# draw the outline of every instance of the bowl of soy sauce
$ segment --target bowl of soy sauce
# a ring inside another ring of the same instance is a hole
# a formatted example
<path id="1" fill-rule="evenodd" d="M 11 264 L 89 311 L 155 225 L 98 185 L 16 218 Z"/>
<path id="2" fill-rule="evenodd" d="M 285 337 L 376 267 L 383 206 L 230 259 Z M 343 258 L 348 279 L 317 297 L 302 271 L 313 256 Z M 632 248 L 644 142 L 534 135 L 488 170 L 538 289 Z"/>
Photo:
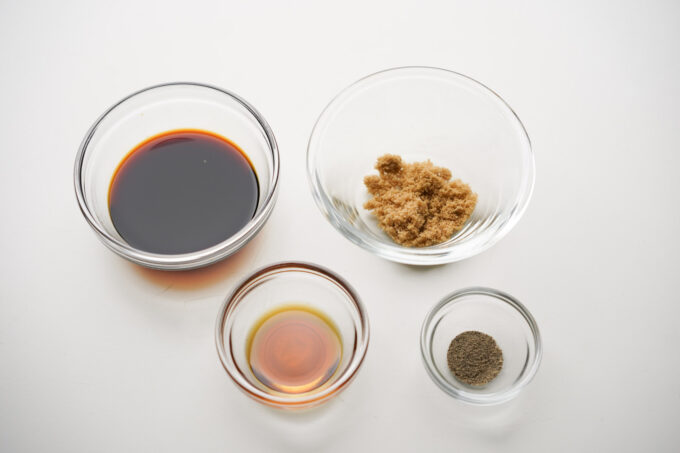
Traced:
<path id="1" fill-rule="evenodd" d="M 275 138 L 268 124 L 257 110 L 242 98 L 226 90 L 198 83 L 169 83 L 144 89 L 130 95 L 109 108 L 88 131 L 77 153 L 74 174 L 76 197 L 84 217 L 105 245 L 119 255 L 135 263 L 155 269 L 184 270 L 206 266 L 233 254 L 257 234 L 268 218 L 275 204 L 279 173 L 279 154 Z"/>

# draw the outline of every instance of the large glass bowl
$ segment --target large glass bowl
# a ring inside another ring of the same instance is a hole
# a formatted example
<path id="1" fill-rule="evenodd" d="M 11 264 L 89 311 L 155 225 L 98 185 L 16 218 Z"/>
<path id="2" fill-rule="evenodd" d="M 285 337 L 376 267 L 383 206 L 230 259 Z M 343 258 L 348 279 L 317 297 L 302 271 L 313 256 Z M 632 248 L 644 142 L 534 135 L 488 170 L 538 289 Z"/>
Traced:
<path id="1" fill-rule="evenodd" d="M 322 212 L 336 229 L 352 242 L 377 255 L 401 263 L 429 265 L 458 261 L 483 251 L 501 239 L 518 221 L 528 204 L 534 183 L 534 160 L 528 135 L 515 113 L 498 95 L 480 83 L 464 75 L 442 69 L 425 67 L 405 67 L 382 71 L 359 80 L 336 96 L 320 115 L 309 140 L 307 158 L 307 169 L 314 199 Z M 436 165 L 450 168 L 454 179 L 461 178 L 478 194 L 477 206 L 465 226 L 446 242 L 423 248 L 411 248 L 398 245 L 380 229 L 372 213 L 362 206 L 370 198 L 363 183 L 364 176 L 375 172 L 374 167 L 377 157 L 387 153 L 400 155 L 408 162 L 430 160 Z"/>
<path id="2" fill-rule="evenodd" d="M 274 207 L 279 175 L 279 153 L 273 133 L 263 117 L 245 100 L 234 94 L 216 87 L 194 83 L 171 83 L 143 89 L 121 100 L 106 111 L 87 132 L 76 157 L 74 175 L 76 196 L 83 215 L 105 245 L 116 253 L 133 262 L 151 268 L 173 270 L 191 269 L 211 264 L 232 254 L 248 242 L 263 226 Z M 108 196 L 111 179 L 120 163 L 132 149 L 145 140 L 160 133 L 180 129 L 196 129 L 208 131 L 227 138 L 237 144 L 247 155 L 257 175 L 260 192 L 257 209 L 252 219 L 239 231 L 220 243 L 206 249 L 184 254 L 157 254 L 138 249 L 128 244 L 115 229 L 109 211 Z"/>
<path id="3" fill-rule="evenodd" d="M 271 265 L 255 272 L 238 285 L 226 300 L 218 316 L 216 327 L 216 341 L 219 357 L 226 371 L 241 390 L 260 403 L 279 408 L 291 409 L 312 407 L 324 402 L 336 395 L 348 385 L 356 375 L 367 351 L 369 339 L 369 326 L 366 312 L 355 290 L 344 280 L 329 270 L 313 264 L 298 262 L 285 262 Z M 323 314 L 333 322 L 339 334 L 343 352 L 336 372 L 323 386 L 308 392 L 293 394 L 274 391 L 260 382 L 249 366 L 247 347 L 250 333 L 265 314 L 290 304 L 303 305 Z"/>
<path id="4" fill-rule="evenodd" d="M 421 351 L 426 369 L 431 378 L 442 390 L 455 398 L 471 404 L 486 405 L 502 403 L 515 397 L 533 378 L 539 366 L 542 354 L 542 345 L 538 326 L 532 315 L 518 300 L 507 294 L 490 288 L 473 287 L 457 291 L 447 296 L 432 309 L 424 321 L 421 332 Z M 490 382 L 482 386 L 470 386 L 456 379 L 448 367 L 447 352 L 451 341 L 458 335 L 466 331 L 478 331 L 493 337 L 503 354 L 503 365 L 499 374 Z"/>

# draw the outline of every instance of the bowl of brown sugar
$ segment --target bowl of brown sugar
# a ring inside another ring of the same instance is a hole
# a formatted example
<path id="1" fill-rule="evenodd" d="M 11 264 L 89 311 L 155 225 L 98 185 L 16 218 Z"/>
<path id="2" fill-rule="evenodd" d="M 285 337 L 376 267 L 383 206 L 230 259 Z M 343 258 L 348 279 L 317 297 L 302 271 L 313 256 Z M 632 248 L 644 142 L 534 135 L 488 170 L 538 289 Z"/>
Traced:
<path id="1" fill-rule="evenodd" d="M 359 80 L 336 96 L 320 115 L 310 137 L 307 156 L 307 171 L 313 195 L 318 207 L 334 227 L 353 243 L 386 259 L 407 264 L 432 265 L 458 261 L 474 255 L 493 245 L 512 229 L 525 210 L 530 199 L 534 181 L 534 160 L 528 135 L 519 118 L 504 100 L 484 85 L 464 75 L 443 69 L 426 67 L 402 67 L 379 72 Z"/>
<path id="2" fill-rule="evenodd" d="M 498 404 L 514 398 L 531 381 L 539 367 L 542 354 L 542 343 L 537 323 L 526 307 L 510 295 L 491 288 L 473 287 L 457 291 L 443 298 L 426 317 L 421 330 L 421 351 L 426 370 L 434 382 L 445 392 L 455 398 L 468 403 L 483 405 Z"/>

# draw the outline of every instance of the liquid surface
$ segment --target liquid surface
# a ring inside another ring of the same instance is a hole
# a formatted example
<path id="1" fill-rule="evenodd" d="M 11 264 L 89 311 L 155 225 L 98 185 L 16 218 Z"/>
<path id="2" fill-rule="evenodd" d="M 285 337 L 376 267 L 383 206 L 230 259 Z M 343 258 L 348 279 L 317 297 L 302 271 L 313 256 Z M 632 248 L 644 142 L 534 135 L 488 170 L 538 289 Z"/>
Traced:
<path id="1" fill-rule="evenodd" d="M 236 233 L 251 220 L 256 210 L 259 196 L 259 187 L 256 174 L 245 154 L 234 144 L 222 137 L 201 130 L 176 130 L 154 136 L 135 147 L 121 163 L 112 180 L 109 195 L 109 210 L 114 226 L 123 239 L 133 247 L 152 253 L 173 254 L 194 252 L 216 245 Z"/>
<path id="2" fill-rule="evenodd" d="M 249 363 L 252 371 L 260 382 L 271 389 L 280 392 L 292 394 L 304 393 L 317 389 L 329 380 L 338 368 L 342 355 L 342 346 L 337 329 L 324 315 L 308 307 L 302 306 L 285 306 L 267 314 L 256 324 L 251 333 L 247 349 Z"/>

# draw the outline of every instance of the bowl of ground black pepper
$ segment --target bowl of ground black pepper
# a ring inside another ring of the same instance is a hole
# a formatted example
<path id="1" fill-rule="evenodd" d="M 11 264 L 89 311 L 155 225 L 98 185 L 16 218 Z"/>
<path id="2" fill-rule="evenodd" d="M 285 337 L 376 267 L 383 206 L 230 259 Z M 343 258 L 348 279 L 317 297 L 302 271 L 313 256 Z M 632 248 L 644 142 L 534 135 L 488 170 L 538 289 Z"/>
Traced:
<path id="1" fill-rule="evenodd" d="M 533 378 L 539 366 L 542 354 L 542 347 L 539 329 L 532 315 L 518 300 L 508 294 L 491 288 L 473 287 L 457 291 L 447 296 L 434 306 L 425 318 L 421 332 L 421 351 L 426 370 L 434 382 L 447 394 L 464 402 L 481 405 L 491 405 L 505 402 L 515 397 Z"/>
<path id="2" fill-rule="evenodd" d="M 382 71 L 361 79 L 338 94 L 321 113 L 309 140 L 307 156 L 307 173 L 315 202 L 332 225 L 350 241 L 379 256 L 397 262 L 416 265 L 436 265 L 462 260 L 489 248 L 509 232 L 520 219 L 530 200 L 534 181 L 534 157 L 526 130 L 513 110 L 493 91 L 470 77 L 443 69 L 427 67 L 403 67 Z"/>

